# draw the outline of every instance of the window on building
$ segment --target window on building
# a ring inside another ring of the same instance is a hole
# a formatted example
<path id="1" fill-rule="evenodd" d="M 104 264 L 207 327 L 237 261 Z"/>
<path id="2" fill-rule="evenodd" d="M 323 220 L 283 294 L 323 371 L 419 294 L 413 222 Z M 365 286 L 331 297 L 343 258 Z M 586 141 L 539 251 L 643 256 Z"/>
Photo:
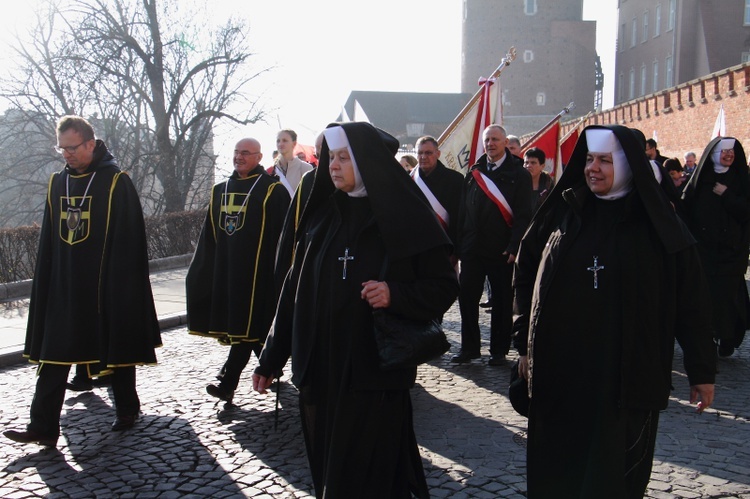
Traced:
<path id="1" fill-rule="evenodd" d="M 538 106 L 544 106 L 546 103 L 546 94 L 543 92 L 538 92 L 536 96 L 536 102 Z"/>
<path id="2" fill-rule="evenodd" d="M 750 25 L 750 0 L 745 0 L 744 17 L 744 25 Z"/>
<path id="3" fill-rule="evenodd" d="M 640 94 L 641 96 L 646 94 L 647 92 L 647 70 L 645 64 L 641 66 L 641 83 Z"/>
<path id="4" fill-rule="evenodd" d="M 523 59 L 524 63 L 529 63 L 533 61 L 534 57 L 533 51 L 531 50 L 525 50 L 523 55 Z"/>
<path id="5" fill-rule="evenodd" d="M 649 26 L 649 13 L 650 12 L 646 11 L 643 16 L 642 42 L 646 42 L 648 40 Z"/>
<path id="6" fill-rule="evenodd" d="M 660 35 L 661 13 L 661 5 L 660 3 L 656 5 L 655 10 L 655 16 L 654 33 L 654 37 L 656 37 Z"/>
<path id="7" fill-rule="evenodd" d="M 635 98 L 635 71 L 632 67 L 629 74 L 629 94 L 628 99 L 631 100 Z"/>
<path id="8" fill-rule="evenodd" d="M 653 86 L 652 91 L 655 92 L 659 90 L 658 78 L 659 70 L 659 64 L 656 60 L 653 64 Z"/>
<path id="9" fill-rule="evenodd" d="M 525 6 L 525 14 L 528 15 L 535 15 L 537 12 L 537 1 L 535 0 L 525 0 L 524 4 Z"/>
<path id="10" fill-rule="evenodd" d="M 637 40 L 637 19 L 633 18 L 632 22 L 631 39 L 631 48 L 636 46 Z"/>
<path id="11" fill-rule="evenodd" d="M 743 63 L 750 62 L 750 52 L 743 52 L 741 58 L 741 62 Z"/>
<path id="12" fill-rule="evenodd" d="M 618 103 L 623 101 L 624 87 L 624 75 L 625 74 L 621 73 L 618 76 L 617 95 L 617 99 Z"/>
<path id="13" fill-rule="evenodd" d="M 668 31 L 674 29 L 675 27 L 676 11 L 676 0 L 669 0 L 669 10 L 668 27 Z"/>
<path id="14" fill-rule="evenodd" d="M 626 47 L 625 42 L 626 24 L 622 24 L 621 27 L 619 35 L 619 51 L 624 51 L 625 45 Z"/>
<path id="15" fill-rule="evenodd" d="M 671 55 L 666 57 L 665 64 L 665 87 L 671 87 L 674 85 L 673 80 L 673 58 Z"/>

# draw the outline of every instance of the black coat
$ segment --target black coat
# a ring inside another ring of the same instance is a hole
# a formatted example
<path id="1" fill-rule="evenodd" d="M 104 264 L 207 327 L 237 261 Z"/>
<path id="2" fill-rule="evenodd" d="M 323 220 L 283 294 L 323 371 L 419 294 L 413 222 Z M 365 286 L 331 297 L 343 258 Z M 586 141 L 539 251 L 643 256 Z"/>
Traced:
<path id="1" fill-rule="evenodd" d="M 507 148 L 505 159 L 501 165 L 492 172 L 486 173 L 487 156 L 483 154 L 466 175 L 459 214 L 458 255 L 460 259 L 479 257 L 495 260 L 507 260 L 503 253 L 517 254 L 519 244 L 532 216 L 531 206 L 532 186 L 531 174 L 523 167 L 522 160 L 512 155 Z M 477 184 L 470 171 L 476 168 L 485 173 L 497 186 L 513 210 L 513 226 L 509 227 L 499 209 Z"/>
<path id="2" fill-rule="evenodd" d="M 463 175 L 459 172 L 447 167 L 439 161 L 434 169 L 426 176 L 422 174 L 420 176 L 435 197 L 446 210 L 449 216 L 449 223 L 446 231 L 451 241 L 455 245 L 458 237 L 459 217 L 459 211 L 463 187 Z"/>
<path id="3" fill-rule="evenodd" d="M 666 408 L 671 387 L 671 369 L 675 337 L 679 341 L 684 353 L 685 368 L 691 385 L 715 382 L 715 356 L 710 335 L 710 315 L 707 307 L 681 307 L 685 303 L 705 303 L 707 288 L 703 274 L 699 272 L 700 262 L 695 244 L 674 253 L 667 253 L 641 205 L 637 194 L 630 194 L 628 209 L 616 226 L 619 272 L 603 274 L 616 281 L 621 293 L 618 314 L 622 319 L 620 331 L 610 333 L 620 338 L 619 407 L 658 410 Z M 529 355 L 532 366 L 530 389 L 533 398 L 533 359 L 537 333 L 548 335 L 554 331 L 537 331 L 537 325 L 546 319 L 547 323 L 556 316 L 555 300 L 558 293 L 574 293 L 576 283 L 554 281 L 558 263 L 562 261 L 568 248 L 581 230 L 581 214 L 593 200 L 593 194 L 584 186 L 567 196 L 571 204 L 568 209 L 549 212 L 541 219 L 536 219 L 523 240 L 518 257 L 514 284 L 516 295 L 515 345 L 521 355 Z M 575 376 L 576 366 L 571 364 L 568 372 L 560 373 L 560 377 Z M 581 320 L 586 320 L 586 303 L 581 303 Z M 585 286 L 591 286 L 591 274 L 585 273 Z"/>
<path id="4" fill-rule="evenodd" d="M 378 226 L 373 218 L 367 218 L 362 231 L 350 238 L 341 232 L 347 230 L 343 220 L 351 213 L 351 203 L 369 203 L 368 198 L 352 199 L 337 190 L 327 207 L 319 209 L 304 227 L 304 233 L 300 233 L 293 265 L 284 284 L 273 328 L 266 341 L 256 373 L 267 376 L 283 367 L 291 354 L 292 360 L 292 380 L 297 387 L 306 387 L 312 378 L 313 361 L 321 335 L 320 326 L 349 332 L 343 336 L 349 340 L 347 357 L 351 359 L 351 389 L 406 389 L 412 386 L 416 375 L 416 368 L 386 372 L 380 370 L 372 325 L 372 314 L 369 305 L 358 297 L 362 282 L 379 279 L 386 252 Z M 458 292 L 455 272 L 450 264 L 447 245 L 430 249 L 416 255 L 389 262 L 385 278 L 391 293 L 390 312 L 417 319 L 437 318 L 450 307 Z M 320 284 L 335 278 L 336 286 L 345 284 L 339 277 L 343 264 L 337 260 L 345 248 L 333 247 L 331 242 L 345 240 L 354 258 L 347 266 L 347 284 L 349 291 L 335 291 L 346 295 L 333 297 L 329 288 Z M 342 309 L 336 308 L 344 302 L 350 305 Z"/>

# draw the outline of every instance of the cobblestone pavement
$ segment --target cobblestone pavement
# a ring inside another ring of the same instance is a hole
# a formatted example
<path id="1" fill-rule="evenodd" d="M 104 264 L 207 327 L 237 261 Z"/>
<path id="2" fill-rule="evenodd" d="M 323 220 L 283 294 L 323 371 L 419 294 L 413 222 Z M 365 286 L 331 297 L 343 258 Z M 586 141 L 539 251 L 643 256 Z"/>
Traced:
<path id="1" fill-rule="evenodd" d="M 62 436 L 56 450 L 13 444 L 0 435 L 0 498 L 51 497 L 143 498 L 212 497 L 304 498 L 313 495 L 299 422 L 295 388 L 288 382 L 282 383 L 278 429 L 274 429 L 274 394 L 260 396 L 250 392 L 250 374 L 256 362 L 251 360 L 235 398 L 236 406 L 227 409 L 204 393 L 227 354 L 226 348 L 209 339 L 188 336 L 183 326 L 164 332 L 158 366 L 138 368 L 138 380 L 143 416 L 133 429 L 117 434 L 108 429 L 114 417 L 110 393 L 105 387 L 82 393 L 68 392 L 61 420 Z M 417 385 L 412 392 L 417 433 L 432 497 L 525 497 L 525 419 L 514 412 L 506 398 L 508 367 L 487 367 L 485 358 L 463 366 L 451 366 L 446 357 L 420 368 Z M 750 424 L 750 370 L 747 345 L 731 358 L 721 360 L 715 407 L 698 416 L 687 402 L 688 389 L 678 352 L 675 361 L 675 390 L 668 409 L 661 416 L 654 468 L 647 498 L 750 498 Z M 33 394 L 34 366 L 22 365 L 0 369 L 0 427 L 22 429 L 28 420 L 28 408 Z M 456 305 L 447 313 L 445 325 L 455 349 L 458 342 L 459 319 Z"/>

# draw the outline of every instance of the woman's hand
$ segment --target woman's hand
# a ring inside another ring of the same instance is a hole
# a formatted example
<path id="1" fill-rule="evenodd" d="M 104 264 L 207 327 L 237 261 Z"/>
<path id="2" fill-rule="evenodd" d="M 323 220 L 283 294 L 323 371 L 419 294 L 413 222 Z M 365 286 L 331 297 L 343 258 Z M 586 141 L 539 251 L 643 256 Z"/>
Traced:
<path id="1" fill-rule="evenodd" d="M 390 292 L 387 283 L 383 281 L 376 281 L 370 280 L 362 284 L 361 298 L 367 301 L 370 306 L 375 309 L 382 308 L 387 308 L 390 304 Z"/>
<path id="2" fill-rule="evenodd" d="M 528 381 L 529 377 L 529 367 L 528 356 L 519 356 L 519 362 L 518 367 L 519 375 Z"/>
<path id="3" fill-rule="evenodd" d="M 274 379 L 273 375 L 268 377 L 262 376 L 258 374 L 252 374 L 253 389 L 260 394 L 265 394 L 268 387 L 270 387 Z"/>
<path id="4" fill-rule="evenodd" d="M 720 196 L 723 195 L 726 190 L 727 190 L 727 186 L 723 184 L 717 182 L 712 189 L 714 193 Z"/>

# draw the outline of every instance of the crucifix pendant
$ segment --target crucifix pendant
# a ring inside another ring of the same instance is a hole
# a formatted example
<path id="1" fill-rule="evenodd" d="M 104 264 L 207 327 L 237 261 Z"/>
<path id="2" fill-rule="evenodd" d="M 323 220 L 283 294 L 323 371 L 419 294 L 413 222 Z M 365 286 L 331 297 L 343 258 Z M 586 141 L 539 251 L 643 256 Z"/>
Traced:
<path id="1" fill-rule="evenodd" d="M 338 261 L 343 262 L 342 280 L 345 280 L 347 276 L 347 265 L 348 261 L 354 260 L 354 257 L 349 255 L 349 249 L 348 246 L 345 250 L 344 256 L 342 256 L 338 257 Z"/>
<path id="2" fill-rule="evenodd" d="M 587 267 L 587 270 L 593 272 L 593 288 L 598 290 L 598 271 L 602 270 L 605 268 L 602 264 L 601 267 L 598 263 L 598 256 L 593 256 L 593 266 Z"/>

